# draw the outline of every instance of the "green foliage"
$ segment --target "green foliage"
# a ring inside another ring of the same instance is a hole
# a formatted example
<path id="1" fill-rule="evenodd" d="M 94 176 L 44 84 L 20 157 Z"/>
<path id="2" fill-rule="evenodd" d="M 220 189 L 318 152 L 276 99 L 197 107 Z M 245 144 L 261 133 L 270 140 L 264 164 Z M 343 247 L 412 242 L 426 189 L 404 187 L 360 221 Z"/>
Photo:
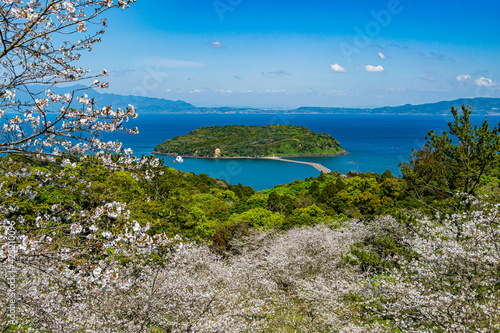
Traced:
<path id="1" fill-rule="evenodd" d="M 240 183 L 237 185 L 229 185 L 227 189 L 235 193 L 238 197 L 238 198 L 243 199 L 251 197 L 255 192 L 253 188 L 249 186 L 245 186 Z"/>
<path id="2" fill-rule="evenodd" d="M 384 180 L 388 178 L 394 178 L 393 174 L 388 168 L 381 176 L 382 179 Z"/>
<path id="3" fill-rule="evenodd" d="M 477 194 L 479 189 L 485 186 L 485 176 L 491 177 L 487 180 L 491 182 L 499 176 L 500 144 L 499 127 L 490 128 L 486 118 L 481 126 L 473 125 L 470 118 L 471 110 L 463 105 L 461 109 L 461 115 L 453 106 L 451 110 L 454 120 L 448 122 L 449 132 L 444 131 L 440 136 L 431 131 L 426 138 L 427 142 L 422 149 L 413 153 L 410 163 L 403 163 L 401 167 L 404 179 L 408 182 L 410 194 L 419 199 L 428 203 L 437 200 L 442 200 L 450 197 L 457 192 L 469 194 Z"/>
<path id="4" fill-rule="evenodd" d="M 350 255 L 344 257 L 347 262 L 354 265 L 359 265 L 363 272 L 378 272 L 383 271 L 386 269 L 394 267 L 394 263 L 387 259 L 396 254 L 407 254 L 407 249 L 403 248 L 394 238 L 389 235 L 384 235 L 381 237 L 367 240 L 366 243 L 357 243 L 351 246 Z"/>
<path id="5" fill-rule="evenodd" d="M 402 190 L 403 183 L 396 178 L 386 178 L 370 174 L 356 174 L 348 178 L 338 172 L 297 181 L 260 192 L 242 184 L 230 185 L 223 181 L 212 178 L 205 174 L 196 175 L 161 166 L 153 168 L 154 176 L 147 180 L 139 178 L 146 170 L 138 170 L 133 173 L 128 171 L 111 170 L 94 163 L 77 163 L 75 167 L 55 167 L 59 178 L 57 186 L 50 182 L 45 183 L 33 172 L 45 172 L 49 166 L 42 163 L 34 165 L 24 159 L 0 158 L 0 165 L 3 169 L 4 190 L 11 188 L 36 188 L 37 194 L 34 200 L 7 196 L 4 201 L 18 205 L 25 218 L 27 227 L 33 224 L 37 215 L 57 209 L 62 210 L 87 210 L 115 201 L 126 203 L 131 218 L 143 226 L 150 223 L 150 233 L 164 232 L 171 236 L 178 234 L 194 240 L 212 242 L 216 248 L 224 252 L 231 237 L 247 233 L 252 228 L 263 229 L 276 228 L 285 229 L 322 223 L 332 223 L 338 219 L 384 213 L 395 207 Z M 9 183 L 8 171 L 24 169 L 32 172 L 29 177 Z"/>
<path id="6" fill-rule="evenodd" d="M 309 206 L 305 208 L 296 208 L 288 218 L 287 222 L 290 227 L 295 226 L 310 226 L 322 223 L 326 223 L 329 219 L 325 211 L 313 204 L 314 205 Z"/>
<path id="7" fill-rule="evenodd" d="M 185 136 L 176 137 L 156 146 L 154 152 L 167 154 L 200 157 L 248 157 L 282 156 L 327 155 L 333 155 L 345 152 L 338 142 L 329 134 L 315 133 L 302 126 L 277 125 L 259 126 L 251 126 L 231 125 L 229 126 L 222 126 L 202 127 L 192 131 Z M 220 149 L 220 154 L 216 155 L 216 149 Z"/>
<path id="8" fill-rule="evenodd" d="M 351 246 L 351 250 L 350 253 L 357 259 L 347 259 L 352 263 L 360 264 L 363 269 L 363 271 L 367 271 L 367 267 L 377 266 L 380 265 L 380 257 L 376 253 L 365 250 L 365 245 L 361 243 L 356 243 Z"/>
<path id="9" fill-rule="evenodd" d="M 284 221 L 284 217 L 278 213 L 274 213 L 264 208 L 253 208 L 241 214 L 234 214 L 229 222 L 230 223 L 243 224 L 247 224 L 252 227 L 261 229 L 265 230 L 274 227 L 281 227 Z"/>
<path id="10" fill-rule="evenodd" d="M 268 209 L 275 212 L 282 213 L 290 214 L 294 207 L 294 199 L 292 196 L 288 195 L 281 195 L 276 192 L 271 192 L 268 198 L 267 203 L 267 209 Z"/>
<path id="11" fill-rule="evenodd" d="M 329 216 L 334 217 L 341 214 L 351 217 L 360 217 L 387 213 L 396 207 L 403 198 L 405 184 L 398 178 L 385 177 L 373 173 L 361 174 L 352 174 L 348 177 L 338 173 L 333 173 L 326 175 L 320 175 L 316 178 L 311 177 L 304 181 L 295 181 L 291 183 L 279 186 L 263 192 L 269 194 L 268 209 L 290 215 L 294 209 L 305 208 L 314 204 L 325 212 Z"/>

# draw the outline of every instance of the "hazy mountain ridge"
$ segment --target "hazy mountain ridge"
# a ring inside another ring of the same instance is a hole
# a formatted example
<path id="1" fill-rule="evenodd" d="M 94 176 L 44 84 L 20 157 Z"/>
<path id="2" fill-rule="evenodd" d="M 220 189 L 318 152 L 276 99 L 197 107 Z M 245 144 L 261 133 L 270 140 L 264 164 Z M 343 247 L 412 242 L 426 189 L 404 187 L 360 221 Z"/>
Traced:
<path id="1" fill-rule="evenodd" d="M 287 113 L 336 113 L 347 114 L 362 113 L 385 114 L 448 114 L 451 106 L 459 107 L 463 104 L 467 105 L 471 105 L 474 114 L 489 114 L 500 113 L 500 98 L 488 98 L 480 97 L 478 98 L 463 98 L 450 101 L 442 101 L 434 103 L 429 103 L 417 105 L 406 104 L 401 106 L 389 107 L 390 106 L 375 108 L 348 108 L 326 107 L 303 107 L 287 111 Z"/>
<path id="2" fill-rule="evenodd" d="M 500 98 L 488 98 L 484 97 L 470 98 L 462 98 L 450 101 L 444 101 L 414 105 L 409 104 L 398 106 L 389 106 L 374 108 L 318 107 L 310 107 L 306 106 L 288 110 L 284 110 L 252 108 L 222 107 L 199 107 L 181 100 L 175 101 L 161 98 L 145 97 L 130 95 L 121 95 L 109 93 L 100 93 L 92 88 L 84 92 L 94 98 L 98 106 L 103 106 L 112 105 L 115 107 L 125 107 L 130 104 L 134 105 L 140 113 L 195 113 L 199 114 L 210 113 L 250 113 L 254 114 L 263 113 L 300 113 L 305 114 L 309 113 L 314 114 L 354 114 L 360 113 L 379 114 L 448 114 L 451 106 L 459 107 L 463 104 L 471 106 L 474 114 L 500 114 Z M 57 93 L 62 93 L 76 89 L 80 89 L 84 86 L 77 86 L 65 88 L 51 88 L 51 90 Z"/>

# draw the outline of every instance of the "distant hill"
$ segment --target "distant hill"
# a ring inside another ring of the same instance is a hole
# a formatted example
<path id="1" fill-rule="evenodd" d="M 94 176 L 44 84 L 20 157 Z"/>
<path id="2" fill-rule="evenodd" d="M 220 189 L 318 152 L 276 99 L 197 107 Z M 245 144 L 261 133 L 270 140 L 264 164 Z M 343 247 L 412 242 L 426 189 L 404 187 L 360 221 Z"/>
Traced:
<path id="1" fill-rule="evenodd" d="M 185 136 L 174 137 L 155 147 L 153 152 L 172 156 L 180 155 L 186 157 L 215 158 L 244 157 L 299 156 L 330 156 L 347 153 L 330 134 L 315 133 L 302 126 L 279 125 L 257 126 L 229 125 L 228 126 L 220 126 L 202 127 L 192 131 Z"/>
<path id="2" fill-rule="evenodd" d="M 89 96 L 94 98 L 98 106 L 103 106 L 112 105 L 116 107 L 124 108 L 130 104 L 134 106 L 138 111 L 140 113 L 259 113 L 264 111 L 262 110 L 251 108 L 241 108 L 221 107 L 215 108 L 197 107 L 189 103 L 179 100 L 176 101 L 158 98 L 136 96 L 132 95 L 122 95 L 107 93 L 101 93 L 93 89 L 89 89 L 84 92 Z M 63 93 L 84 87 L 82 86 L 73 86 L 75 87 L 61 88 L 51 88 L 51 90 L 57 93 Z"/>
<path id="3" fill-rule="evenodd" d="M 163 99 L 146 97 L 132 96 L 126 96 L 114 94 L 109 94 L 107 93 L 103 94 L 95 93 L 95 101 L 100 105 L 112 105 L 122 107 L 124 107 L 130 104 L 134 105 L 139 112 L 146 113 L 177 113 L 196 109 L 195 105 L 179 100 L 175 101 Z"/>
<path id="4" fill-rule="evenodd" d="M 325 107 L 303 107 L 286 111 L 288 113 L 334 113 L 347 114 L 360 113 L 383 114 L 449 114 L 451 106 L 459 107 L 463 104 L 467 105 L 471 105 L 474 114 L 500 114 L 500 98 L 485 98 L 481 97 L 470 99 L 466 98 L 462 99 L 458 99 L 451 101 L 445 101 L 416 105 L 407 104 L 402 106 L 373 108 L 347 108 Z"/>
<path id="5" fill-rule="evenodd" d="M 179 100 L 176 101 L 158 98 L 144 97 L 129 95 L 123 95 L 104 93 L 91 89 L 85 92 L 91 97 L 94 97 L 99 106 L 105 106 L 110 105 L 123 108 L 130 104 L 134 105 L 137 110 L 141 113 L 218 113 L 222 114 L 239 113 L 249 113 L 253 114 L 264 113 L 270 113 L 335 114 L 357 114 L 361 113 L 376 114 L 448 114 L 451 106 L 459 107 L 463 104 L 472 106 L 473 114 L 500 114 L 500 98 L 486 98 L 482 97 L 474 98 L 467 98 L 416 105 L 408 104 L 394 107 L 364 108 L 322 107 L 301 107 L 289 110 L 275 110 L 252 108 L 216 107 L 211 108 L 207 107 L 198 107 L 186 102 Z M 76 86 L 64 88 L 50 88 L 57 93 L 62 93 L 84 87 L 82 86 Z M 38 85 L 41 92 L 44 87 Z"/>
<path id="6" fill-rule="evenodd" d="M 143 113 L 181 113 L 190 110 L 198 109 L 194 105 L 180 100 L 176 101 L 158 98 L 145 97 L 130 95 L 122 95 L 106 93 L 101 93 L 93 89 L 89 89 L 76 93 L 77 96 L 85 93 L 90 97 L 94 98 L 98 106 L 105 106 L 112 105 L 116 107 L 124 108 L 130 104 Z M 61 94 L 66 92 L 84 88 L 84 86 L 79 85 L 65 88 L 52 87 L 50 88 L 53 92 Z M 37 86 L 38 90 L 44 89 L 40 86 Z"/>

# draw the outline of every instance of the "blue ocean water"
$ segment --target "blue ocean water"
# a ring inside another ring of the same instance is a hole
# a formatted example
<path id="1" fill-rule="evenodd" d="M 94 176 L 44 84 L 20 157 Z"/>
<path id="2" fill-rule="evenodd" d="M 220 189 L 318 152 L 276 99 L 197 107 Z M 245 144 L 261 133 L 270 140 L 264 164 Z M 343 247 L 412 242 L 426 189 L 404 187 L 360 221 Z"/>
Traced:
<path id="1" fill-rule="evenodd" d="M 136 135 L 106 134 L 103 139 L 123 141 L 125 147 L 132 148 L 136 156 L 149 155 L 157 144 L 176 136 L 185 135 L 192 130 L 202 126 L 223 125 L 266 125 L 275 124 L 304 126 L 315 132 L 329 133 L 350 153 L 344 156 L 313 158 L 299 158 L 301 160 L 319 163 L 334 171 L 346 172 L 350 171 L 382 173 L 389 168 L 396 176 L 401 175 L 398 165 L 402 162 L 408 161 L 413 149 L 420 149 L 425 142 L 424 138 L 430 129 L 438 133 L 448 129 L 447 123 L 451 115 L 440 116 L 420 115 L 375 115 L 359 114 L 347 115 L 337 114 L 287 115 L 265 114 L 256 115 L 246 114 L 140 114 L 138 118 L 128 123 L 128 127 L 138 126 L 140 133 Z M 296 180 L 318 175 L 318 171 L 311 166 L 277 161 L 244 159 L 217 160 L 185 158 L 183 164 L 175 163 L 170 166 L 186 172 L 205 173 L 215 178 L 224 179 L 232 184 L 250 185 L 257 190 L 269 188 Z M 500 116 L 488 116 L 490 125 L 496 125 L 500 120 Z M 484 116 L 474 116 L 472 120 L 478 123 L 484 121 Z M 164 162 L 169 163 L 171 158 L 166 158 Z"/>

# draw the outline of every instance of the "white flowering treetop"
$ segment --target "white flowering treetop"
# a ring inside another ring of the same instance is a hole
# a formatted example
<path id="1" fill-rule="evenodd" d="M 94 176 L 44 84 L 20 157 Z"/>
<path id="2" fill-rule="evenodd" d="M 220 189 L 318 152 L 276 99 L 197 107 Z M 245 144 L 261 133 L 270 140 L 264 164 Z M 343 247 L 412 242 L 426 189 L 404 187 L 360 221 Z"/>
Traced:
<path id="1" fill-rule="evenodd" d="M 462 204 L 470 206 L 466 210 L 434 219 L 427 217 L 418 218 L 405 240 L 414 255 L 406 257 L 396 255 L 393 259 L 398 262 L 398 267 L 367 280 L 358 287 L 358 295 L 363 304 L 364 316 L 374 315 L 379 318 L 390 318 L 400 332 L 497 332 L 500 328 L 500 233 L 499 204 L 488 204 L 482 201 L 486 198 L 477 198 L 458 192 L 457 197 L 466 198 Z"/>

